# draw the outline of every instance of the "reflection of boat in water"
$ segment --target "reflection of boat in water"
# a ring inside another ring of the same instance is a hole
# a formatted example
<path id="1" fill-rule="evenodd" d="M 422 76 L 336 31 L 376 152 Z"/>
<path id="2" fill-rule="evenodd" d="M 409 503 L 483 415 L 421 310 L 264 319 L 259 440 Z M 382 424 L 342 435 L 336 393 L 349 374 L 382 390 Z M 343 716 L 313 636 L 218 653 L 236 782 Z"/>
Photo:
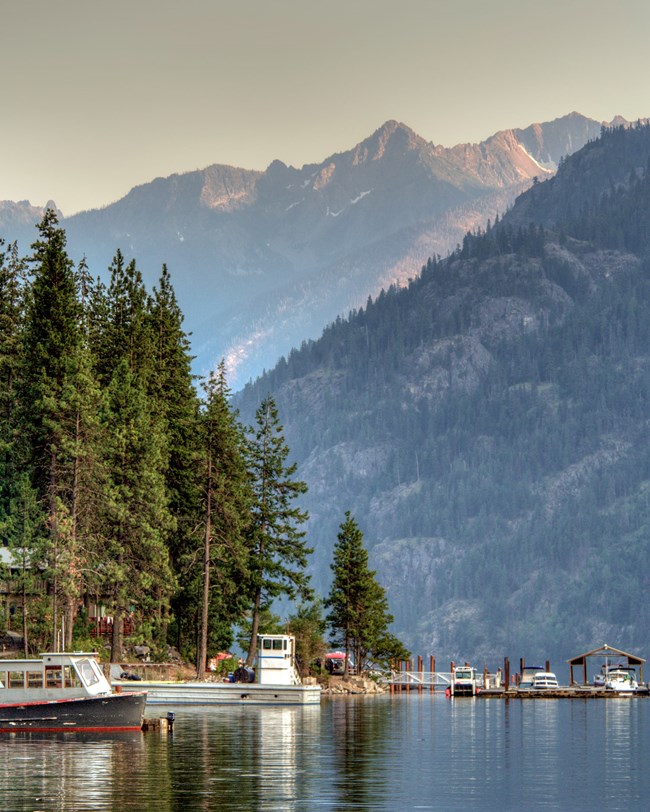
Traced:
<path id="1" fill-rule="evenodd" d="M 0 731 L 104 731 L 137 730 L 141 729 L 146 697 L 145 691 L 113 692 L 92 653 L 44 653 L 39 660 L 0 660 Z"/>
<path id="2" fill-rule="evenodd" d="M 258 640 L 257 665 L 253 682 L 196 682 L 140 681 L 137 685 L 147 691 L 147 705 L 171 705 L 254 704 L 299 705 L 319 704 L 321 699 L 321 687 L 316 684 L 303 684 L 294 664 L 295 639 L 288 635 L 259 635 Z M 119 680 L 113 680 L 114 685 L 124 684 Z"/>

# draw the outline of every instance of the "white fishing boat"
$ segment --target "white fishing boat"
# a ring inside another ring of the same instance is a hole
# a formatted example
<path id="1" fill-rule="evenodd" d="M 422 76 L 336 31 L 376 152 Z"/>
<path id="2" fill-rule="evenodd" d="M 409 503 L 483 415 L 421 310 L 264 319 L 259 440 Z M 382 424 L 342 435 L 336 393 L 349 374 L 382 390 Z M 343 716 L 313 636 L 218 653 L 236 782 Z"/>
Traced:
<path id="1" fill-rule="evenodd" d="M 113 691 L 97 662 L 94 654 L 78 652 L 70 653 L 42 653 L 39 659 L 15 660 L 0 660 L 0 732 L 112 731 L 141 729 L 146 698 L 146 692 L 142 689 L 119 692 Z"/>
<path id="2" fill-rule="evenodd" d="M 633 669 L 627 668 L 620 666 L 616 666 L 607 670 L 605 677 L 605 690 L 612 691 L 620 693 L 629 694 L 636 692 L 638 688 L 638 684 L 635 677 L 635 673 Z"/>
<path id="3" fill-rule="evenodd" d="M 460 696 L 476 696 L 478 687 L 478 683 L 476 669 L 468 665 L 463 666 L 456 666 L 452 672 L 450 686 L 450 695 L 455 697 Z"/>
<path id="4" fill-rule="evenodd" d="M 256 668 L 248 672 L 251 676 L 245 678 L 243 668 L 241 681 L 224 682 L 206 681 L 173 682 L 169 681 L 138 681 L 138 686 L 147 691 L 147 705 L 163 705 L 168 706 L 224 704 L 251 705 L 310 705 L 319 704 L 321 700 L 321 687 L 316 684 L 303 684 L 295 666 L 295 639 L 289 635 L 259 635 L 258 640 L 257 661 Z M 119 688 L 132 683 L 121 679 L 115 679 L 112 686 Z"/>

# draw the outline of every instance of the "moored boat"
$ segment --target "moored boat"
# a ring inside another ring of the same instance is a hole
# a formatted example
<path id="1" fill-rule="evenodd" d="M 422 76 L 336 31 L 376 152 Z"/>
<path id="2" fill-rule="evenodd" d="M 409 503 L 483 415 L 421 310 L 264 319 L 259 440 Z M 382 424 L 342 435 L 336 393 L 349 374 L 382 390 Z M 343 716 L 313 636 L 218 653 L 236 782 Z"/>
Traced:
<path id="1" fill-rule="evenodd" d="M 539 671 L 533 676 L 532 689 L 536 691 L 555 690 L 559 688 L 557 677 L 554 672 Z"/>
<path id="2" fill-rule="evenodd" d="M 39 659 L 19 660 L 0 660 L 0 732 L 13 732 L 112 731 L 141 729 L 146 699 L 146 691 L 114 692 L 98 664 L 93 654 L 80 652 L 70 653 L 42 653 Z"/>
<path id="3" fill-rule="evenodd" d="M 468 665 L 463 666 L 455 666 L 452 672 L 450 686 L 450 696 L 476 696 L 478 692 L 478 683 L 476 669 Z"/>
<path id="4" fill-rule="evenodd" d="M 638 684 L 635 678 L 635 673 L 633 669 L 627 668 L 620 666 L 616 666 L 607 670 L 605 677 L 605 689 L 621 693 L 628 694 L 636 692 L 638 688 Z"/>
<path id="5" fill-rule="evenodd" d="M 258 635 L 257 667 L 234 682 L 197 681 L 185 682 L 157 681 L 138 681 L 138 686 L 147 690 L 147 704 L 169 706 L 232 704 L 245 705 L 320 705 L 322 691 L 320 685 L 303 683 L 295 667 L 295 639 L 289 635 Z M 115 679 L 112 684 L 118 687 L 125 684 L 122 680 Z"/>

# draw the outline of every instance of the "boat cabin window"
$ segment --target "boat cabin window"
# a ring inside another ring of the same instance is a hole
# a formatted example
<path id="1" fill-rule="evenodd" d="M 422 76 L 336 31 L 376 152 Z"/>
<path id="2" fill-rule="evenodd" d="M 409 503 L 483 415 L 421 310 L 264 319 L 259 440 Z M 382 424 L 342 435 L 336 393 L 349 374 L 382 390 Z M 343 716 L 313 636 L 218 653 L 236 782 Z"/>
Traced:
<path id="1" fill-rule="evenodd" d="M 27 681 L 27 687 L 32 689 L 43 688 L 43 676 L 42 671 L 30 671 L 26 673 Z"/>
<path id="2" fill-rule="evenodd" d="M 64 675 L 64 687 L 81 687 L 81 682 L 78 675 L 75 670 L 71 665 L 67 665 L 63 667 Z"/>
<path id="3" fill-rule="evenodd" d="M 24 672 L 20 671 L 15 671 L 13 672 L 9 672 L 9 679 L 8 684 L 9 688 L 25 688 L 25 676 Z"/>
<path id="4" fill-rule="evenodd" d="M 63 676 L 61 667 L 57 665 L 58 666 L 45 666 L 45 688 L 62 688 L 62 676 Z"/>
<path id="5" fill-rule="evenodd" d="M 91 686 L 99 682 L 99 678 L 89 659 L 79 660 L 75 665 L 77 670 L 86 686 Z"/>
<path id="6" fill-rule="evenodd" d="M 286 640 L 282 639 L 267 639 L 262 639 L 262 648 L 265 650 L 283 650 L 286 646 Z"/>

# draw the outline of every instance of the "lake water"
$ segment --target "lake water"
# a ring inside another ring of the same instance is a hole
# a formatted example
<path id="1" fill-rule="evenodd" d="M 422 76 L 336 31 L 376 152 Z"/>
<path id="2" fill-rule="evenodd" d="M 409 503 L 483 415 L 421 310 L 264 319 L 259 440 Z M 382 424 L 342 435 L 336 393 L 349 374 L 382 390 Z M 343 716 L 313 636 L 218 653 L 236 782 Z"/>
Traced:
<path id="1" fill-rule="evenodd" d="M 0 737 L 0 809 L 4 812 L 23 810 L 153 810 L 157 812 L 207 810 L 284 810 L 295 812 L 314 810 L 481 810 L 485 812 L 509 810 L 625 810 L 650 808 L 650 699 L 551 700 L 447 699 L 441 694 L 410 695 L 324 699 L 319 708 L 227 707 L 208 709 L 177 709 L 173 734 L 10 734 Z M 164 716 L 165 710 L 154 708 L 146 716 Z"/>

